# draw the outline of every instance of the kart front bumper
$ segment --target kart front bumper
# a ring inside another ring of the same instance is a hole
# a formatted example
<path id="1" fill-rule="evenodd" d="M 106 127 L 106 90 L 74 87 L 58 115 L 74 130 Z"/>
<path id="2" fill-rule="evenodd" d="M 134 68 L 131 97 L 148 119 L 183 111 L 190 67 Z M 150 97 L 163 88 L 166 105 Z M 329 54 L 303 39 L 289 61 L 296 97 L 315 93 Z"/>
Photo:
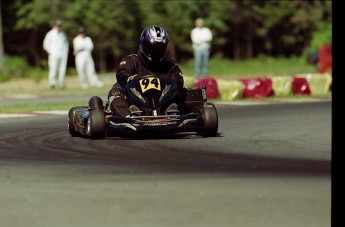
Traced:
<path id="1" fill-rule="evenodd" d="M 107 123 L 106 136 L 126 135 L 143 134 L 165 134 L 169 133 L 190 132 L 198 132 L 202 130 L 204 126 L 202 118 L 200 114 L 188 114 L 184 115 L 174 115 L 152 116 L 140 116 L 127 118 L 123 118 L 115 116 L 107 116 Z"/>

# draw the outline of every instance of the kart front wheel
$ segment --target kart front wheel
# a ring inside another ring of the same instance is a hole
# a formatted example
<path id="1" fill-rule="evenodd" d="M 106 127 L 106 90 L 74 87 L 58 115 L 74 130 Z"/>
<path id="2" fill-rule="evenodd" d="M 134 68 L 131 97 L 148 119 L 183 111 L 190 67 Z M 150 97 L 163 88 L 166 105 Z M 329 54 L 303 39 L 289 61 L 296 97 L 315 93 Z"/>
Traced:
<path id="1" fill-rule="evenodd" d="M 202 116 L 204 123 L 204 127 L 202 131 L 201 130 L 201 135 L 205 137 L 213 137 L 217 136 L 218 130 L 218 116 L 216 108 L 213 104 L 209 104 L 209 105 L 202 108 L 201 110 Z"/>
<path id="2" fill-rule="evenodd" d="M 97 109 L 101 110 L 105 107 L 103 107 L 103 102 L 101 98 L 97 96 L 94 96 L 90 98 L 89 101 L 89 107 L 92 109 Z"/>
<path id="3" fill-rule="evenodd" d="M 87 120 L 87 127 L 86 132 L 87 130 L 87 135 L 92 139 L 101 139 L 105 137 L 105 118 L 103 110 L 95 109 L 96 110 L 92 110 L 89 112 L 89 116 Z"/>
<path id="4" fill-rule="evenodd" d="M 71 108 L 68 113 L 68 128 L 70 135 L 74 137 L 79 136 L 79 134 L 75 129 L 74 125 L 74 121 L 73 108 Z"/>

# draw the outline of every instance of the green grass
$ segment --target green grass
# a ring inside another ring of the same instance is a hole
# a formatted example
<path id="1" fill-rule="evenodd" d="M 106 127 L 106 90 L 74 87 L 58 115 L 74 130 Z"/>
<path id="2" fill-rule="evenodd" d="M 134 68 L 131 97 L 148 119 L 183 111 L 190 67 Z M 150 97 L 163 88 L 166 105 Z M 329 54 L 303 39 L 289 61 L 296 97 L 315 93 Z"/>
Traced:
<path id="1" fill-rule="evenodd" d="M 268 76 L 289 75 L 293 75 L 303 73 L 317 73 L 317 66 L 307 65 L 305 57 L 283 58 L 271 58 L 261 57 L 256 59 L 243 61 L 234 61 L 227 59 L 222 59 L 218 57 L 212 57 L 209 63 L 209 75 L 218 79 L 233 80 L 246 77 Z M 91 88 L 83 91 L 79 86 L 73 87 L 68 87 L 64 90 L 50 90 L 47 85 L 28 88 L 19 86 L 10 90 L 6 89 L 6 85 L 0 81 L 0 97 L 10 94 L 29 94 L 45 96 L 82 96 L 87 100 L 94 95 L 106 95 L 113 82 L 111 77 L 110 80 L 106 81 L 106 86 L 102 88 Z M 87 101 L 83 103 L 74 102 L 66 99 L 58 103 L 28 103 L 24 99 L 22 103 L 4 105 L 0 105 L 0 113 L 10 113 L 36 111 L 61 110 L 67 110 L 73 106 L 87 105 Z M 47 78 L 47 72 L 43 73 L 38 73 L 36 68 L 29 68 L 25 65 L 25 70 L 27 74 L 23 75 L 23 70 L 20 70 L 20 73 L 15 74 L 15 78 L 11 79 L 12 83 L 17 83 L 24 78 L 29 78 L 37 83 L 43 78 Z M 181 63 L 180 66 L 184 75 L 190 78 L 194 78 L 194 62 L 191 58 L 189 61 Z M 69 69 L 67 73 L 67 77 L 76 76 L 74 69 Z M 280 98 L 313 98 L 304 96 L 300 97 L 293 97 L 278 97 Z M 275 99 L 276 97 L 266 97 L 262 99 Z M 19 65 L 24 64 L 16 59 Z M 244 101 L 251 101 L 249 98 Z M 16 67 L 11 66 L 12 70 Z M 114 74 L 115 78 L 115 72 L 109 72 Z"/>
<path id="2" fill-rule="evenodd" d="M 3 113 L 22 113 L 36 111 L 42 111 L 63 110 L 67 110 L 71 108 L 73 106 L 87 106 L 87 103 L 75 102 L 71 102 L 67 101 L 65 102 L 57 103 L 51 104 L 53 103 L 24 103 L 5 105 L 0 106 L 0 114 Z"/>
<path id="3" fill-rule="evenodd" d="M 276 58 L 261 56 L 254 59 L 236 61 L 222 58 L 218 56 L 211 56 L 209 63 L 209 75 L 212 76 L 223 79 L 235 79 L 244 77 L 248 77 L 268 75 L 272 76 L 279 75 L 292 75 L 302 73 L 316 73 L 318 68 L 314 65 L 309 65 L 305 56 L 285 58 Z M 0 83 L 13 79 L 18 79 L 29 78 L 35 81 L 39 81 L 47 77 L 47 65 L 46 61 L 42 61 L 40 67 L 32 68 L 22 58 L 13 56 L 8 58 L 7 68 L 4 72 L 0 72 Z M 184 75 L 192 77 L 194 76 L 194 59 L 190 59 L 182 62 L 178 62 Z M 76 75 L 76 69 L 70 66 L 67 71 L 67 75 Z"/>
<path id="4" fill-rule="evenodd" d="M 29 103 L 25 102 L 14 104 L 4 105 L 0 105 L 0 114 L 7 113 L 20 113 L 36 111 L 41 111 L 64 110 L 68 110 L 74 106 L 88 106 L 87 100 L 86 102 L 73 102 L 66 100 L 58 103 Z M 318 96 L 320 97 L 314 96 L 298 96 L 290 95 L 283 97 L 264 97 L 260 98 L 260 101 L 265 101 L 274 100 L 279 101 L 283 100 L 290 101 L 304 101 L 307 99 L 311 100 L 316 98 L 321 99 L 325 99 L 333 97 L 330 93 L 325 96 Z M 258 101 L 258 99 L 250 98 L 236 101 L 242 101 L 249 102 Z M 212 99 L 211 102 L 215 102 L 220 101 L 219 99 Z"/>
<path id="5" fill-rule="evenodd" d="M 305 57 L 278 58 L 263 57 L 263 56 L 258 58 L 250 60 L 240 61 L 235 61 L 227 59 L 222 59 L 218 57 L 211 58 L 209 64 L 209 76 L 213 76 L 217 78 L 229 80 L 241 78 L 245 77 L 266 76 L 291 75 L 299 74 L 304 73 L 317 73 L 317 67 L 313 65 L 308 65 Z M 190 76 L 194 75 L 194 60 L 190 60 L 180 65 L 184 75 Z"/>

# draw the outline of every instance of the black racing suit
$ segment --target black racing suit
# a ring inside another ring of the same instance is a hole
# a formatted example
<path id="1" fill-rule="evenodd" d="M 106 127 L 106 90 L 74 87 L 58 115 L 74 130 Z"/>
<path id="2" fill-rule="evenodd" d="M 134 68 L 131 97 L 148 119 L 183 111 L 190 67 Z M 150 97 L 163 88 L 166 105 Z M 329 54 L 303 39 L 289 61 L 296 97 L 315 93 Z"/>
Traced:
<path id="1" fill-rule="evenodd" d="M 183 76 L 181 70 L 177 64 L 171 60 L 165 59 L 165 58 L 159 62 L 151 62 L 138 51 L 138 53 L 129 55 L 123 58 L 119 64 L 116 73 L 116 77 L 117 81 L 107 95 L 110 102 L 110 107 L 113 113 L 120 116 L 124 117 L 130 114 L 129 105 L 128 101 L 124 98 L 125 96 L 125 86 L 129 77 L 137 74 L 139 76 L 153 75 L 162 76 L 166 76 L 173 79 L 176 83 L 178 88 L 178 92 L 181 98 L 184 84 Z"/>

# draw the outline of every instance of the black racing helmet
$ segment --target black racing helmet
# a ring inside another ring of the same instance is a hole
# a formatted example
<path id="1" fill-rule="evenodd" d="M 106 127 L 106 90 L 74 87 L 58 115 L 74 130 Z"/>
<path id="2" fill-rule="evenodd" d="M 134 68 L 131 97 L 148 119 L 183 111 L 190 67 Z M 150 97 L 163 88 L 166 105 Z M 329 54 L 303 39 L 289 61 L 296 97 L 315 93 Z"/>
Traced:
<path id="1" fill-rule="evenodd" d="M 154 25 L 144 29 L 140 37 L 140 50 L 147 59 L 153 62 L 157 62 L 160 61 L 166 56 L 168 48 L 169 38 L 168 34 L 163 28 L 156 25 Z"/>

